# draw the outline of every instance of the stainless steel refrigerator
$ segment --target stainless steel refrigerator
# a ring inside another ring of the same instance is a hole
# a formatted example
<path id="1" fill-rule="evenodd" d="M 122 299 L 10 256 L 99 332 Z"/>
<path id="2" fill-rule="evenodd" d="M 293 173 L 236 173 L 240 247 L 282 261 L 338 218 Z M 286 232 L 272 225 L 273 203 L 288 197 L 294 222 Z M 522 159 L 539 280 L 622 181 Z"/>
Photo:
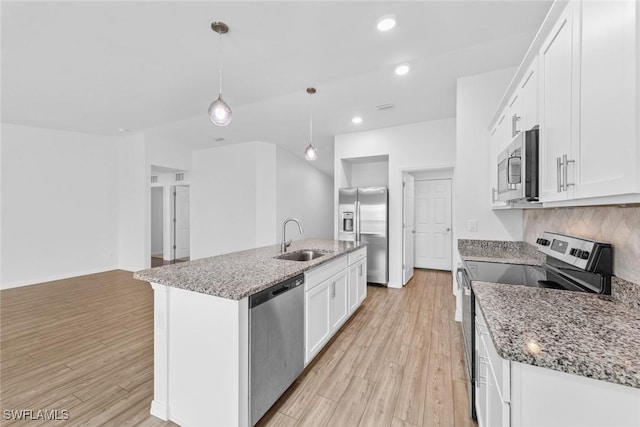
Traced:
<path id="1" fill-rule="evenodd" d="M 367 282 L 388 285 L 388 189 L 384 187 L 371 187 L 369 188 L 344 188 L 339 190 L 339 212 L 338 239 L 345 241 L 360 241 L 367 242 Z"/>

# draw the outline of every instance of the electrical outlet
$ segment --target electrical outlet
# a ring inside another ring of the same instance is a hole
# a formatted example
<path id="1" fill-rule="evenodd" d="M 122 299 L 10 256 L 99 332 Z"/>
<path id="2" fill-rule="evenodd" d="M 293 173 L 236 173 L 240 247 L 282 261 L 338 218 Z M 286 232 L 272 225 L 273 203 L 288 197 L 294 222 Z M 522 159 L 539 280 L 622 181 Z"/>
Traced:
<path id="1" fill-rule="evenodd" d="M 474 219 L 468 221 L 468 231 L 475 232 L 477 232 L 478 228 L 478 221 Z"/>

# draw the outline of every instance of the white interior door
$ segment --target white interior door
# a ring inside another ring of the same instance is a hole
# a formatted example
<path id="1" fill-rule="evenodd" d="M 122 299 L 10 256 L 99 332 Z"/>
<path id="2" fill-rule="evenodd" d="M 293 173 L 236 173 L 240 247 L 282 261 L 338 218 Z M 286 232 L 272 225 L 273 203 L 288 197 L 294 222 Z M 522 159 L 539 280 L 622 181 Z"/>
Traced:
<path id="1" fill-rule="evenodd" d="M 451 179 L 436 179 L 438 180 L 415 181 L 415 267 L 422 268 L 445 270 L 451 270 Z"/>
<path id="2" fill-rule="evenodd" d="M 409 281 L 413 275 L 414 265 L 414 181 L 414 177 L 405 173 L 403 176 L 403 285 Z"/>
<path id="3" fill-rule="evenodd" d="M 189 186 L 176 186 L 174 196 L 175 194 L 175 214 L 174 218 L 175 236 L 174 246 L 176 259 L 183 258 L 188 258 L 190 255 L 190 217 Z"/>

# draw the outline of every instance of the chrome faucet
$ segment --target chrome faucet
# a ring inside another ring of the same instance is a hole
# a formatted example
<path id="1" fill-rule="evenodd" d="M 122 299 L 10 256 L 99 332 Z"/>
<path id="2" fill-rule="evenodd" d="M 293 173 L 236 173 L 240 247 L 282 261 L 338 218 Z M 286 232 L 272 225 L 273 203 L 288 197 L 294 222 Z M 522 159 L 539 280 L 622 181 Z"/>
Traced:
<path id="1" fill-rule="evenodd" d="M 292 242 L 292 238 L 287 241 L 286 240 L 286 224 L 291 221 L 294 221 L 298 226 L 300 234 L 304 234 L 303 228 L 302 227 L 298 219 L 294 218 L 289 218 L 285 220 L 284 221 L 282 227 L 282 235 L 281 252 L 284 253 L 291 244 Z"/>

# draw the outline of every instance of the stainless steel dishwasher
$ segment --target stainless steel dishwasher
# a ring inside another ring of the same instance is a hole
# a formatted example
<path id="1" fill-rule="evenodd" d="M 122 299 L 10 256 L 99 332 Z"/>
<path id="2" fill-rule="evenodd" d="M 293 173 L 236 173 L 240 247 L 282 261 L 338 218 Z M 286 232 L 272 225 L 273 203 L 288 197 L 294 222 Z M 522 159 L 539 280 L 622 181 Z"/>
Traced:
<path id="1" fill-rule="evenodd" d="M 250 392 L 249 397 L 250 419 L 252 427 L 259 420 L 301 373 L 304 367 L 304 285 L 304 275 L 299 275 L 271 287 L 249 297 L 249 374 Z"/>

